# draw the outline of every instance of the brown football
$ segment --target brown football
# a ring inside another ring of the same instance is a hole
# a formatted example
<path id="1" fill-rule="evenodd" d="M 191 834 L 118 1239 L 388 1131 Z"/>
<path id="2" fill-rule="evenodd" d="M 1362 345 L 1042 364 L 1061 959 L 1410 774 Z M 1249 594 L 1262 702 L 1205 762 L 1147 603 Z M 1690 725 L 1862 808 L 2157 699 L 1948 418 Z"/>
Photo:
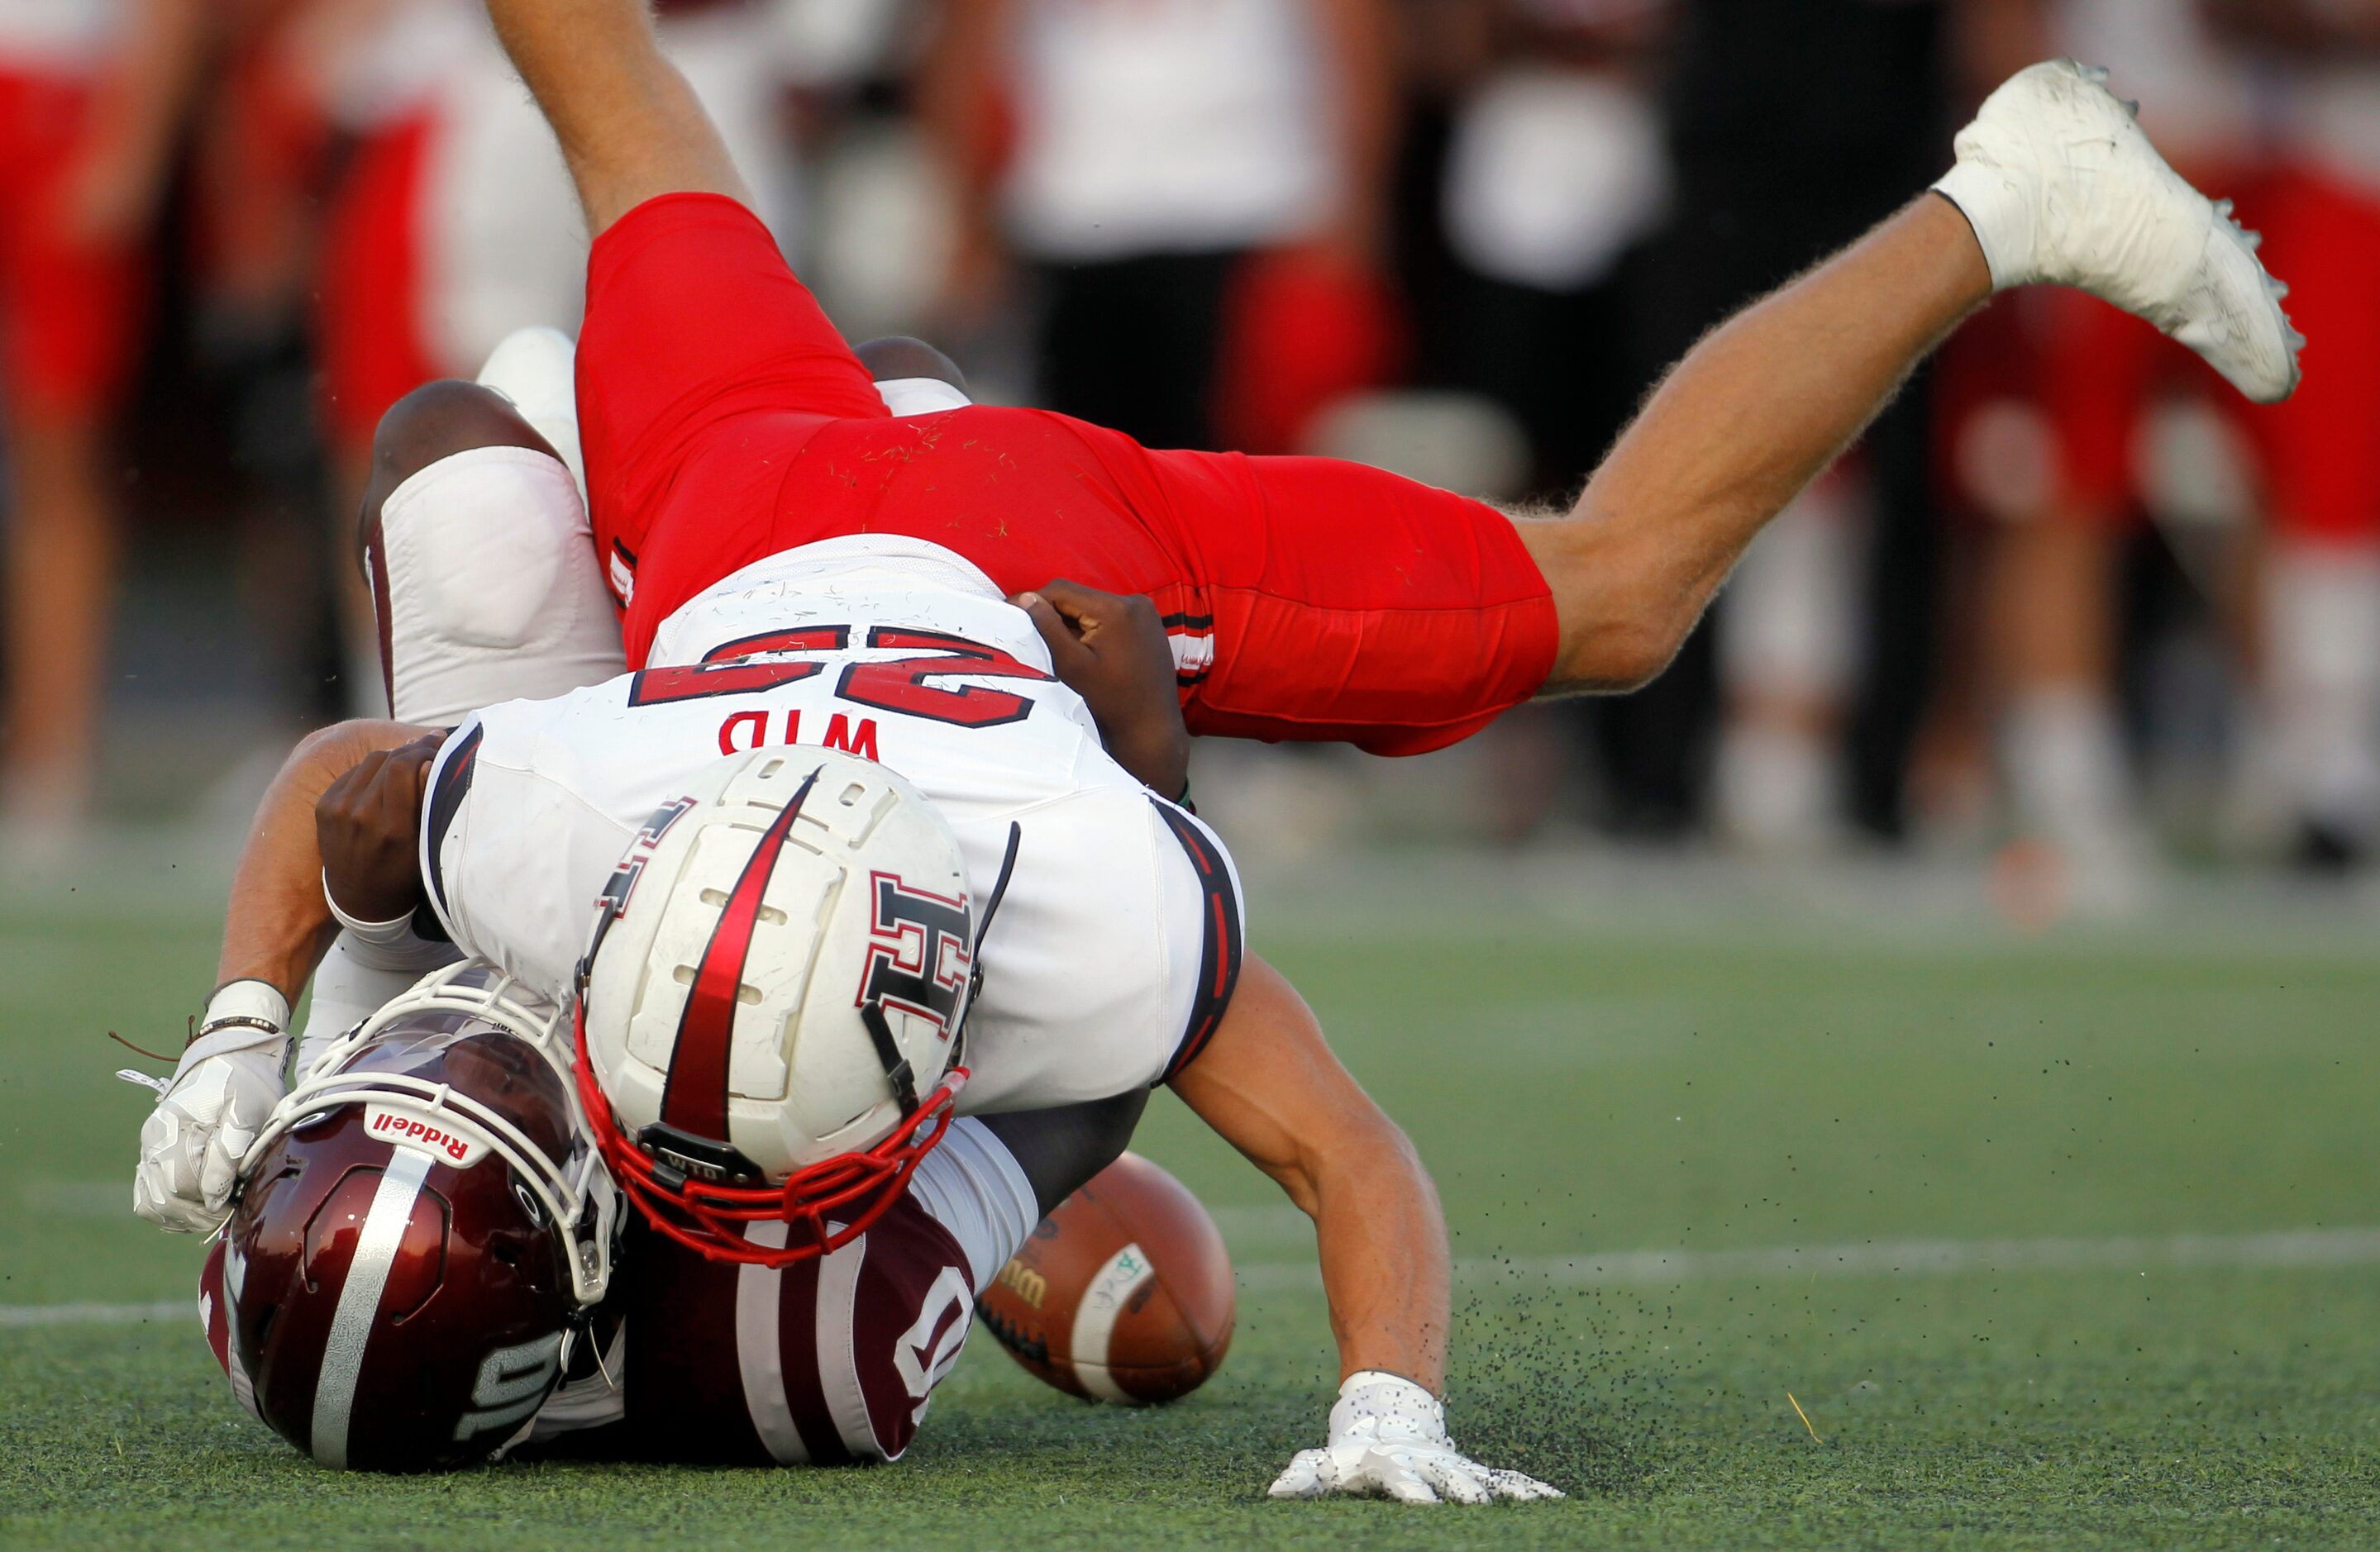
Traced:
<path id="1" fill-rule="evenodd" d="M 1194 1195 L 1170 1173 L 1145 1158 L 1128 1152 L 1045 1218 L 978 1302 L 978 1312 L 991 1335 L 1029 1372 L 1069 1395 L 1128 1405 L 1163 1404 L 1191 1393 L 1216 1372 L 1226 1354 L 1233 1325 L 1236 1295 L 1231 1264 L 1216 1224 Z"/>

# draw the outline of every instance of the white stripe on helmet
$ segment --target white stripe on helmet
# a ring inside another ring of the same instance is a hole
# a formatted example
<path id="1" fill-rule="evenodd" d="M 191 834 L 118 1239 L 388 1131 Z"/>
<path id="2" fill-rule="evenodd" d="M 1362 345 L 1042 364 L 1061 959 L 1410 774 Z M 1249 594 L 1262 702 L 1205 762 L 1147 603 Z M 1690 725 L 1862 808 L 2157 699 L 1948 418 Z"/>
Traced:
<path id="1" fill-rule="evenodd" d="M 369 1339 L 393 1265 L 432 1160 L 427 1154 L 398 1147 L 382 1174 L 342 1287 L 318 1378 L 310 1441 L 317 1461 L 334 1470 L 346 1468 L 350 1418 Z"/>

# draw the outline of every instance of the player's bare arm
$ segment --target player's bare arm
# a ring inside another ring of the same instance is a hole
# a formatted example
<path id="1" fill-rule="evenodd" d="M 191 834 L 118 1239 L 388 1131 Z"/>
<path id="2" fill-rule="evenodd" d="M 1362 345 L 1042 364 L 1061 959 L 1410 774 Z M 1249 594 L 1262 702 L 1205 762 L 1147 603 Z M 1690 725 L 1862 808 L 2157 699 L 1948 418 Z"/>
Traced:
<path id="1" fill-rule="evenodd" d="M 1442 1411 L 1451 1293 L 1448 1242 L 1437 1190 L 1408 1139 L 1336 1060 L 1312 1012 L 1281 973 L 1251 954 L 1224 1022 L 1208 1048 L 1171 1083 L 1189 1107 L 1275 1182 L 1315 1221 L 1323 1283 L 1341 1354 L 1342 1395 L 1331 1414 L 1328 1448 L 1301 1452 L 1272 1486 L 1276 1497 L 1366 1491 L 1410 1501 L 1558 1497 L 1558 1492 L 1520 1473 L 1484 1467 L 1460 1454 L 1445 1435 Z"/>
<path id="2" fill-rule="evenodd" d="M 412 802 L 417 815 L 420 784 L 440 736 L 436 732 L 400 723 L 361 721 L 338 723 L 300 742 L 268 791 L 244 845 L 227 907 L 218 982 L 261 981 L 294 1001 L 338 930 L 324 889 L 326 863 L 336 862 L 344 884 L 346 879 L 375 880 L 367 894 L 341 899 L 341 907 L 358 919 L 379 920 L 411 912 L 413 899 L 388 907 L 391 890 L 384 882 L 391 858 L 385 829 L 358 822 Z M 407 831 L 395 860 L 419 886 Z"/>
<path id="3" fill-rule="evenodd" d="M 357 771 L 400 789 L 410 769 L 400 751 L 428 730 L 389 722 L 347 722 L 311 735 L 294 750 L 266 794 L 245 843 L 227 909 L 218 985 L 171 1079 L 161 1081 L 159 1103 L 142 1127 L 134 1193 L 135 1211 L 171 1231 L 209 1232 L 227 1215 L 241 1158 L 284 1095 L 291 1004 L 339 929 L 324 891 L 324 853 L 317 833 L 317 806 L 328 792 L 358 790 Z"/>
<path id="4" fill-rule="evenodd" d="M 1331 1053 L 1313 1012 L 1281 974 L 1251 953 L 1230 1011 L 1208 1049 L 1172 1081 L 1173 1089 L 1198 1116 L 1279 1184 L 1297 1207 L 1314 1219 L 1334 1334 L 1341 1349 L 1342 1377 L 1367 1369 L 1395 1373 L 1439 1393 L 1444 1386 L 1449 1310 L 1449 1250 L 1436 1188 L 1403 1132 L 1376 1104 Z"/>
<path id="5" fill-rule="evenodd" d="M 488 12 L 503 45 L 552 125 L 577 188 L 593 236 L 642 201 L 672 192 L 710 192 L 749 203 L 749 197 L 719 134 L 684 79 L 657 48 L 648 7 L 638 0 L 489 0 Z"/>

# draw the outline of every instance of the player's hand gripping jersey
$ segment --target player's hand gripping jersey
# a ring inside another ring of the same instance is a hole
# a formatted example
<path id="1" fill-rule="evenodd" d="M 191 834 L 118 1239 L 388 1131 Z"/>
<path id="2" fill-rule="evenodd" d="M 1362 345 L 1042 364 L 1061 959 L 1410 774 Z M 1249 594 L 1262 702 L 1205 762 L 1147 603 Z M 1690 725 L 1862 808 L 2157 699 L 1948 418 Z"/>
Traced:
<path id="1" fill-rule="evenodd" d="M 1029 619 L 962 558 L 922 540 L 868 535 L 808 546 L 749 566 L 686 604 L 662 625 L 644 670 L 552 699 L 492 706 L 450 735 L 431 773 L 422 834 L 422 876 L 434 910 L 456 943 L 558 1000 L 565 995 L 605 891 L 631 886 L 638 855 L 677 815 L 673 801 L 709 761 L 758 747 L 838 747 L 884 763 L 936 802 L 962 846 L 974 900 L 991 901 L 1014 826 L 1017 859 L 981 951 L 986 978 L 970 1020 L 962 1110 L 977 1114 L 1099 1098 L 1160 1080 L 1197 1055 L 1226 1008 L 1242 954 L 1240 894 L 1224 850 L 1202 823 L 1145 789 L 1104 753 L 1086 704 L 1051 675 L 1050 656 Z"/>

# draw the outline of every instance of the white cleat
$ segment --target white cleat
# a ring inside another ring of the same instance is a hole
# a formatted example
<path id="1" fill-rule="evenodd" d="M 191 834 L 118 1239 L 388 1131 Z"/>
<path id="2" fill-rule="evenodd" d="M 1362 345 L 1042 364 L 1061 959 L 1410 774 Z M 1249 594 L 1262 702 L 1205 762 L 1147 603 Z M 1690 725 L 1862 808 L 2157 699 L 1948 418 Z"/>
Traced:
<path id="1" fill-rule="evenodd" d="M 2039 282 L 2074 285 L 2140 316 L 2195 351 L 2250 399 L 2268 404 L 2288 397 L 2300 379 L 2297 353 L 2305 344 L 2278 305 L 2287 289 L 2265 272 L 2254 253 L 2260 239 L 2231 218 L 2229 201 L 2212 202 L 2170 169 L 2134 120 L 2133 109 L 2106 89 L 2107 71 L 2058 59 L 2029 67 L 1996 90 L 1955 140 L 1957 166 L 1934 186 L 1966 215 L 1987 259 L 1996 290 Z"/>

